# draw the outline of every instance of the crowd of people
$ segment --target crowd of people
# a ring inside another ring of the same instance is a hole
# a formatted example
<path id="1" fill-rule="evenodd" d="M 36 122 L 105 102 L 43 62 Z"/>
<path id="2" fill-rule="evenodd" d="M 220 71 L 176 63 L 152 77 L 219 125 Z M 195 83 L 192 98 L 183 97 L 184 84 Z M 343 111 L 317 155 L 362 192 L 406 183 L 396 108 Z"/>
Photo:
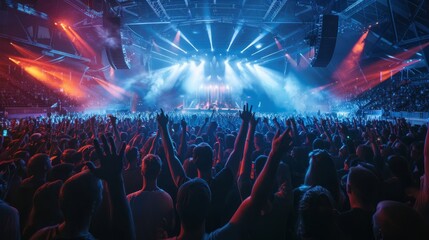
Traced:
<path id="1" fill-rule="evenodd" d="M 0 73 L 0 80 L 2 83 L 0 86 L 0 108 L 11 107 L 49 107 L 61 100 L 63 106 L 67 108 L 83 109 L 88 108 L 100 108 L 104 107 L 106 103 L 114 103 L 123 106 L 129 106 L 131 101 L 130 96 L 123 96 L 119 99 L 112 98 L 100 92 L 106 93 L 101 89 L 99 93 L 96 89 L 100 86 L 94 81 L 83 81 L 82 89 L 87 88 L 92 90 L 78 98 L 66 93 L 61 88 L 55 89 L 50 87 L 36 79 L 18 67 L 11 70 L 9 75 L 4 75 Z M 402 80 L 393 78 L 389 79 L 370 89 L 356 96 L 352 94 L 343 98 L 338 102 L 330 102 L 330 99 L 326 99 L 330 108 L 335 111 L 358 113 L 368 110 L 380 110 L 387 114 L 390 112 L 398 112 L 402 111 L 411 112 L 427 112 L 429 108 L 429 99 L 426 97 L 429 93 L 429 82 L 426 80 Z M 191 104 L 191 108 L 202 109 L 225 108 L 236 108 L 236 106 L 213 103 L 212 105 L 205 102 L 204 103 L 195 105 Z"/>
<path id="2" fill-rule="evenodd" d="M 51 88 L 42 83 L 25 73 L 23 73 L 17 68 L 8 75 L 0 74 L 0 80 L 2 84 L 0 86 L 0 107 L 50 107 L 60 99 L 65 105 L 70 106 L 76 105 L 76 101 L 62 92 L 60 88 L 56 89 Z"/>
<path id="3" fill-rule="evenodd" d="M 348 101 L 342 101 L 337 108 L 357 111 L 374 110 L 381 110 L 387 112 L 398 112 L 402 111 L 411 112 L 427 112 L 429 108 L 429 99 L 426 97 L 429 92 L 429 82 L 420 80 L 405 80 L 389 79 L 373 88 L 355 97 L 350 98 Z"/>
<path id="4" fill-rule="evenodd" d="M 109 116 L 72 113 L 20 119 L 2 119 L 2 135 L 0 141 L 0 239 L 271 239 L 429 239 L 429 133 L 427 125 L 411 125 L 401 118 L 391 121 L 369 120 L 361 118 L 338 118 L 330 116 L 270 115 L 253 112 L 251 106 L 246 105 L 236 113 L 224 113 L 213 111 L 203 113 L 163 112 L 122 113 Z"/>
<path id="5" fill-rule="evenodd" d="M 98 85 L 93 83 L 90 87 L 84 84 L 80 85 L 80 91 L 86 94 L 79 94 L 76 96 L 70 93 L 71 89 L 62 89 L 68 87 L 59 81 L 55 84 L 48 84 L 39 79 L 39 80 L 17 67 L 17 68 L 11 70 L 9 74 L 4 74 L 0 72 L 0 82 L 2 83 L 0 86 L 0 109 L 10 107 L 24 107 L 28 108 L 41 107 L 50 107 L 58 102 L 62 103 L 63 107 L 68 108 L 80 109 L 87 108 L 100 108 L 105 106 L 107 102 L 111 103 L 112 102 L 111 96 L 104 96 L 107 94 L 100 94 L 98 91 Z M 54 78 L 49 81 L 54 81 L 59 80 Z M 124 101 L 129 101 L 129 99 L 124 97 Z M 84 91 L 84 89 L 91 89 L 91 91 Z"/>

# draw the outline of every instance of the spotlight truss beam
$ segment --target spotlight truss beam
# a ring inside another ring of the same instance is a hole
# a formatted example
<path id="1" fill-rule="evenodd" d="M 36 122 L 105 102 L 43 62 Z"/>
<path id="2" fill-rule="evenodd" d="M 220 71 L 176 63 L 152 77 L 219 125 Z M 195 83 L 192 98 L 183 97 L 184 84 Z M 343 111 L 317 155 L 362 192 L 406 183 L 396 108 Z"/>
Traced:
<path id="1" fill-rule="evenodd" d="M 287 1 L 288 0 L 274 0 L 271 4 L 264 16 L 263 18 L 264 20 L 273 21 L 283 7 Z"/>
<path id="2" fill-rule="evenodd" d="M 158 45 L 157 44 L 157 48 L 158 48 L 167 52 L 176 56 L 178 56 L 178 54 L 169 50 Z"/>
<path id="3" fill-rule="evenodd" d="M 400 39 L 400 41 L 404 40 L 405 37 L 410 28 L 415 21 L 416 18 L 420 12 L 422 8 L 425 1 L 426 0 L 420 0 L 419 4 L 412 17 L 410 18 L 409 23 L 405 31 L 404 32 L 404 33 Z"/>
<path id="4" fill-rule="evenodd" d="M 263 65 L 271 62 L 274 61 L 281 59 L 285 58 L 283 57 L 285 56 L 280 56 L 272 58 L 271 58 L 261 62 L 256 63 L 259 65 Z"/>
<path id="5" fill-rule="evenodd" d="M 261 60 L 274 55 L 285 51 L 282 49 L 281 49 L 277 51 L 269 54 L 260 58 Z"/>
<path id="6" fill-rule="evenodd" d="M 98 12 L 89 8 L 84 4 L 80 1 L 63 0 L 65 2 L 76 10 L 87 16 L 91 18 L 95 18 L 100 17 L 102 16 L 102 12 Z"/>
<path id="7" fill-rule="evenodd" d="M 167 21 L 166 21 L 164 22 L 141 22 L 127 23 L 123 24 L 127 26 L 132 26 L 147 25 L 166 25 L 172 23 Z"/>
<path id="8" fill-rule="evenodd" d="M 61 51 L 61 50 L 52 49 L 52 48 L 53 47 L 35 42 L 34 42 L 11 36 L 0 33 L 0 38 L 11 40 L 36 47 L 43 49 L 45 49 L 44 54 L 46 55 L 50 54 L 54 54 L 74 59 L 82 61 L 89 63 L 91 62 L 91 59 L 77 55 Z"/>
<path id="9" fill-rule="evenodd" d="M 275 45 L 275 41 L 274 43 L 272 43 L 266 46 L 251 54 L 251 56 L 253 56 L 271 47 Z"/>
<path id="10" fill-rule="evenodd" d="M 198 52 L 199 51 L 191 42 L 183 33 L 184 32 L 180 32 L 180 34 L 181 38 L 182 38 L 190 45 Z"/>
<path id="11" fill-rule="evenodd" d="M 166 55 L 156 52 L 152 52 L 153 55 L 156 55 L 164 58 L 167 59 L 172 62 L 176 62 L 176 60 Z"/>
<path id="12" fill-rule="evenodd" d="M 267 33 L 265 31 L 264 33 L 260 33 L 252 42 L 241 51 L 242 54 L 249 48 L 255 44 L 264 37 L 265 37 Z"/>
<path id="13" fill-rule="evenodd" d="M 357 0 L 357 1 L 350 5 L 344 10 L 342 11 L 341 16 L 345 19 L 347 19 L 351 17 L 355 14 L 360 11 L 364 8 L 376 2 L 376 0 Z"/>
<path id="14" fill-rule="evenodd" d="M 181 51 L 186 54 L 187 54 L 187 51 L 184 50 L 178 46 L 174 43 L 163 37 L 159 34 L 158 33 L 158 38 L 167 43 L 173 47 Z"/>
<path id="15" fill-rule="evenodd" d="M 242 26 L 243 25 L 238 25 L 235 30 L 232 37 L 228 47 L 227 50 L 228 53 L 235 39 L 241 30 Z"/>
<path id="16" fill-rule="evenodd" d="M 422 41 L 429 40 L 429 34 L 425 34 L 427 35 L 417 37 L 410 39 L 404 40 L 399 43 L 399 46 L 405 46 L 409 44 L 414 44 Z"/>
<path id="17" fill-rule="evenodd" d="M 210 44 L 211 49 L 212 53 L 214 51 L 212 38 L 212 34 L 211 27 L 210 23 L 207 23 L 206 26 L 206 28 Z"/>
<path id="18" fill-rule="evenodd" d="M 167 13 L 165 9 L 160 0 L 146 0 L 146 1 L 158 17 L 162 20 L 170 20 L 170 17 Z"/>

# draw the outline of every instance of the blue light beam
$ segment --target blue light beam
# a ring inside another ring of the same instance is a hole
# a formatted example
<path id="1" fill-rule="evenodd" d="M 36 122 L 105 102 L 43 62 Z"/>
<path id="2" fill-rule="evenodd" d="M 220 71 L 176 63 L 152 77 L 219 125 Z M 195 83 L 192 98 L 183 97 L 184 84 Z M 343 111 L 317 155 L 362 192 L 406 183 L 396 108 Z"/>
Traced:
<path id="1" fill-rule="evenodd" d="M 207 31 L 210 44 L 211 49 L 212 53 L 214 51 L 212 38 L 212 34 L 211 27 L 210 23 L 207 23 L 206 25 L 206 29 Z"/>
<path id="2" fill-rule="evenodd" d="M 232 37 L 228 47 L 227 50 L 228 53 L 234 41 L 238 35 L 238 34 L 241 30 L 242 29 L 242 25 L 238 25 L 235 29 L 235 30 Z"/>

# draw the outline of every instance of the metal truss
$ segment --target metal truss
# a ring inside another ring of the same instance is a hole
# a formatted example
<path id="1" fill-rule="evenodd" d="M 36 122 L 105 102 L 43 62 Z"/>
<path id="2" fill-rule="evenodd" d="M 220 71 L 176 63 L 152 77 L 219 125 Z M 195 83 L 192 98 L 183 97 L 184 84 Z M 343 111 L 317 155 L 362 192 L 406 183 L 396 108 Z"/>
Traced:
<path id="1" fill-rule="evenodd" d="M 102 12 L 98 12 L 89 8 L 84 4 L 80 1 L 72 0 L 64 0 L 64 2 L 83 14 L 91 18 L 97 18 L 102 16 Z"/>
<path id="2" fill-rule="evenodd" d="M 342 10 L 341 16 L 346 19 L 351 17 L 363 9 L 370 5 L 377 2 L 375 1 L 377 0 L 359 0 L 355 1 L 347 1 L 349 2 L 349 6 L 343 11 Z"/>
<path id="3" fill-rule="evenodd" d="M 273 21 L 277 15 L 283 7 L 286 4 L 287 0 L 273 0 L 273 1 L 267 11 L 264 17 L 263 16 L 263 20 Z"/>
<path id="4" fill-rule="evenodd" d="M 162 20 L 170 20 L 170 18 L 160 0 L 146 0 L 149 5 L 158 17 Z"/>

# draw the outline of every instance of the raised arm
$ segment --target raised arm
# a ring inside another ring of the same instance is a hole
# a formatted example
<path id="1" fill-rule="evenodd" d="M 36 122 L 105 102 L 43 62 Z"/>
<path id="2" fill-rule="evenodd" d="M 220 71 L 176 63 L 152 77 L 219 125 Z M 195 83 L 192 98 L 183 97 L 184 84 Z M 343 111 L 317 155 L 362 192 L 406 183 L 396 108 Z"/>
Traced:
<path id="1" fill-rule="evenodd" d="M 313 121 L 315 128 L 320 133 L 318 134 L 323 134 L 322 129 L 321 131 L 320 127 L 318 123 L 318 119 L 317 118 L 313 116 Z"/>
<path id="2" fill-rule="evenodd" d="M 209 119 L 207 116 L 204 120 L 204 123 L 199 130 L 197 134 L 197 136 L 201 136 L 203 132 L 203 130 L 209 121 Z"/>
<path id="3" fill-rule="evenodd" d="M 328 121 L 322 118 L 321 119 L 321 130 L 323 135 L 325 135 L 329 143 L 330 142 L 331 144 L 332 140 L 331 133 L 329 125 L 330 124 L 326 122 Z"/>
<path id="4" fill-rule="evenodd" d="M 115 144 L 119 146 L 119 145 L 122 141 L 121 136 L 120 138 L 120 134 L 118 130 L 117 123 L 117 118 L 115 116 L 111 115 L 109 115 L 110 121 L 112 125 L 113 131 L 114 136 Z"/>
<path id="5" fill-rule="evenodd" d="M 283 130 L 280 124 L 277 119 L 277 117 L 274 117 L 272 120 L 275 126 L 277 131 L 282 131 Z"/>
<path id="6" fill-rule="evenodd" d="M 157 131 L 156 135 L 151 139 L 147 140 L 150 141 L 151 141 L 151 146 L 149 150 L 149 154 L 156 154 L 156 151 L 158 147 L 159 131 Z"/>
<path id="7" fill-rule="evenodd" d="M 243 156 L 241 162 L 239 174 L 238 185 L 239 190 L 242 201 L 249 196 L 251 191 L 252 186 L 251 179 L 251 159 L 252 149 L 254 142 L 254 136 L 256 127 L 259 119 L 255 119 L 255 114 L 253 114 L 250 121 L 250 126 L 248 130 L 246 141 L 245 143 Z"/>
<path id="8" fill-rule="evenodd" d="M 428 128 L 425 139 L 424 152 L 424 168 L 423 191 L 425 195 L 427 200 L 429 201 L 429 125 L 428 123 Z"/>
<path id="9" fill-rule="evenodd" d="M 263 118 L 263 123 L 267 129 L 267 130 L 271 132 L 272 130 L 273 132 L 273 128 L 270 126 L 269 122 L 269 119 L 266 117 Z"/>
<path id="10" fill-rule="evenodd" d="M 92 138 L 94 139 L 98 137 L 97 134 L 98 136 L 98 130 L 96 126 L 96 120 L 95 116 L 94 116 L 90 118 L 90 127 L 92 134 Z"/>
<path id="11" fill-rule="evenodd" d="M 306 134 L 308 133 L 306 132 L 308 132 L 306 127 L 305 126 L 304 120 L 302 118 L 298 118 L 297 121 L 297 122 L 299 125 L 302 131 Z"/>
<path id="12" fill-rule="evenodd" d="M 428 127 L 425 139 L 424 150 L 424 173 L 422 177 L 421 178 L 421 185 L 420 192 L 417 199 L 416 200 L 414 207 L 422 216 L 426 216 L 425 218 L 427 219 L 427 215 L 429 204 L 429 124 Z"/>
<path id="13" fill-rule="evenodd" d="M 167 124 L 168 124 L 168 116 L 164 114 L 164 112 L 161 108 L 161 113 L 157 115 L 157 119 L 159 130 L 161 135 L 163 148 L 165 153 L 172 178 L 176 186 L 179 187 L 183 183 L 184 183 L 187 178 L 186 174 L 182 165 L 180 161 L 177 157 L 175 153 L 172 141 L 169 132 Z"/>
<path id="14" fill-rule="evenodd" d="M 294 144 L 298 144 L 299 146 L 299 135 L 296 122 L 294 118 L 295 117 L 290 117 L 286 122 L 287 127 L 291 128 L 291 133 Z"/>
<path id="15" fill-rule="evenodd" d="M 103 134 L 102 138 L 103 146 L 103 151 L 97 139 L 94 140 L 95 149 L 100 162 L 100 167 L 96 169 L 92 162 L 88 162 L 87 165 L 91 171 L 98 177 L 106 181 L 108 188 L 108 192 L 110 201 L 111 217 L 113 232 L 112 239 L 135 239 L 135 234 L 134 225 L 129 204 L 126 197 L 122 174 L 124 153 L 126 144 L 123 142 L 119 154 L 117 153 L 116 146 L 112 137 L 107 140 Z"/>
<path id="16" fill-rule="evenodd" d="M 276 173 L 281 159 L 290 146 L 292 142 L 292 138 L 290 137 L 290 133 L 291 129 L 289 128 L 281 134 L 279 130 L 274 137 L 272 144 L 272 148 L 269 155 L 266 163 L 258 178 L 257 178 L 251 193 L 252 202 L 258 206 L 264 204 L 270 193 L 275 180 Z"/>
<path id="17" fill-rule="evenodd" d="M 236 227 L 240 233 L 246 233 L 248 230 L 260 215 L 263 208 L 269 196 L 272 192 L 272 188 L 276 177 L 276 173 L 281 159 L 283 155 L 288 149 L 292 143 L 292 139 L 290 136 L 290 129 L 288 128 L 282 135 L 278 130 L 273 140 L 272 148 L 265 165 L 262 171 L 256 180 L 251 193 L 250 197 L 243 201 L 226 228 L 232 227 Z"/>
<path id="18" fill-rule="evenodd" d="M 239 132 L 235 140 L 234 148 L 229 157 L 225 165 L 225 168 L 227 168 L 231 170 L 235 177 L 237 174 L 239 166 L 239 162 L 241 158 L 243 152 L 246 135 L 250 120 L 252 116 L 252 105 L 249 110 L 249 107 L 247 103 L 243 108 L 243 109 L 242 113 L 240 110 L 239 114 L 242 121 Z"/>
<path id="19" fill-rule="evenodd" d="M 180 143 L 178 153 L 180 160 L 184 161 L 185 160 L 185 156 L 187 151 L 187 142 L 186 138 L 187 128 L 187 124 L 184 118 L 181 121 L 181 126 L 182 130 L 180 138 Z"/>

